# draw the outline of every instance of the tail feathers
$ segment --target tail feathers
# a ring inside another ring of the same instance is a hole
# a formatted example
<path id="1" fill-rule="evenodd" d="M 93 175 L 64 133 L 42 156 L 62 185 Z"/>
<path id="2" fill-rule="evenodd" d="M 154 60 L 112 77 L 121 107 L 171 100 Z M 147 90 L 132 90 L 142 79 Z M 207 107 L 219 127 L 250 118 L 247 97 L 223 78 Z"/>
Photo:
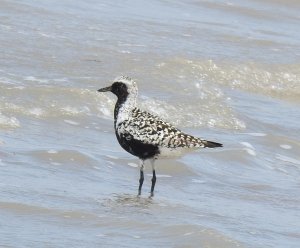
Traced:
<path id="1" fill-rule="evenodd" d="M 212 148 L 219 147 L 223 147 L 223 144 L 215 142 L 210 141 L 207 141 L 203 142 L 205 145 L 205 147 Z"/>

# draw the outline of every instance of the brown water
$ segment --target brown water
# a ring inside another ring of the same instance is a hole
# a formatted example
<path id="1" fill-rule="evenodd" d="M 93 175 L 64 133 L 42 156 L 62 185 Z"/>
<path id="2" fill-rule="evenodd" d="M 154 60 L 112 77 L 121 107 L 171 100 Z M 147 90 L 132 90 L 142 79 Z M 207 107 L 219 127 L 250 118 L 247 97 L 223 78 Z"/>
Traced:
<path id="1" fill-rule="evenodd" d="M 261 1 L 113 1 L 3 1 L 0 6 L 0 247 L 223 247 L 300 247 L 300 113 L 299 109 L 300 97 L 300 4 L 296 1 L 265 0 Z M 155 198 L 148 199 L 151 177 L 149 167 L 141 199 L 136 197 L 139 173 L 136 159 L 121 149 L 114 135 L 113 120 L 114 95 L 96 93 L 97 89 L 108 85 L 113 78 L 123 74 L 135 78 L 139 86 L 139 103 L 142 108 L 159 115 L 185 131 L 197 136 L 224 143 L 224 148 L 216 150 L 203 150 L 189 154 L 178 160 L 163 160 L 158 163 L 158 178 Z"/>

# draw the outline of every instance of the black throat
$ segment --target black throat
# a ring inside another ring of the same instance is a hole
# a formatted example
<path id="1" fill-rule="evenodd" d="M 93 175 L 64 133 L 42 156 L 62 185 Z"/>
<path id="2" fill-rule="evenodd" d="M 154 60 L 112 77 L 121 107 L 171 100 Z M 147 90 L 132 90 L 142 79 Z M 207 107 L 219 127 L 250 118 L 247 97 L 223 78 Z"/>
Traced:
<path id="1" fill-rule="evenodd" d="M 126 91 L 127 92 L 122 92 L 122 94 L 117 95 L 118 99 L 115 105 L 114 114 L 114 120 L 116 123 L 117 118 L 120 108 L 125 102 L 126 101 L 128 96 L 128 92 Z"/>
<path id="2" fill-rule="evenodd" d="M 128 91 L 127 85 L 121 82 L 114 82 L 111 87 L 111 92 L 117 96 L 118 98 L 118 99 L 115 106 L 114 113 L 114 118 L 115 122 L 116 122 L 118 115 L 120 107 L 125 103 L 128 97 L 129 94 Z"/>

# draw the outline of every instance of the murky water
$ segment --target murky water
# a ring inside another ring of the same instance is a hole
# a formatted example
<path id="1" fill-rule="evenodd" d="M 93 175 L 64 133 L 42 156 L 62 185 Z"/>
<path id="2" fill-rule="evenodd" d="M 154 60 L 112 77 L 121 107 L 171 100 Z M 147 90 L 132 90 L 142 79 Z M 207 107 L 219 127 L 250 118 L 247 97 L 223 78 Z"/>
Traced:
<path id="1" fill-rule="evenodd" d="M 13 1 L 3 0 L 0 6 L 0 247 L 254 247 L 299 247 L 300 241 L 300 63 L 299 1 L 266 0 L 262 1 L 92 1 Z M 181 129 L 194 135 L 223 143 L 225 148 L 191 153 L 180 159 L 159 161 L 157 170 L 158 178 L 155 198 L 148 199 L 151 175 L 149 167 L 141 198 L 136 198 L 139 173 L 137 167 L 138 161 L 119 146 L 114 134 L 112 116 L 115 98 L 112 94 L 100 94 L 95 91 L 104 86 L 118 75 L 127 75 L 136 79 L 139 86 L 139 103 L 142 108 L 161 116 Z"/>

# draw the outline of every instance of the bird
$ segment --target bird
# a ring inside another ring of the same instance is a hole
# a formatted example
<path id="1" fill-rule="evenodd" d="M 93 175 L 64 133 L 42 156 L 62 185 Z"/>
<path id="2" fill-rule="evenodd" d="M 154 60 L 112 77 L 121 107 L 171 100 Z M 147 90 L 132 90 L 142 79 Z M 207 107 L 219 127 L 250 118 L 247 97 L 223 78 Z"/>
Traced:
<path id="1" fill-rule="evenodd" d="M 156 182 L 156 173 L 155 160 L 162 158 L 170 158 L 179 157 L 189 151 L 201 148 L 208 148 L 223 147 L 221 143 L 210 141 L 187 134 L 155 115 L 146 111 L 139 109 L 137 105 L 138 89 L 137 84 L 134 80 L 127 76 L 120 76 L 115 78 L 110 86 L 99 89 L 98 92 L 111 92 L 117 96 L 117 101 L 114 110 L 114 124 L 115 134 L 120 145 L 124 149 L 129 153 L 139 158 L 140 177 L 139 179 L 138 196 L 141 196 L 142 187 L 144 180 L 144 166 L 146 161 L 150 161 L 152 168 L 152 173 L 150 197 L 154 197 L 154 190 Z"/>

